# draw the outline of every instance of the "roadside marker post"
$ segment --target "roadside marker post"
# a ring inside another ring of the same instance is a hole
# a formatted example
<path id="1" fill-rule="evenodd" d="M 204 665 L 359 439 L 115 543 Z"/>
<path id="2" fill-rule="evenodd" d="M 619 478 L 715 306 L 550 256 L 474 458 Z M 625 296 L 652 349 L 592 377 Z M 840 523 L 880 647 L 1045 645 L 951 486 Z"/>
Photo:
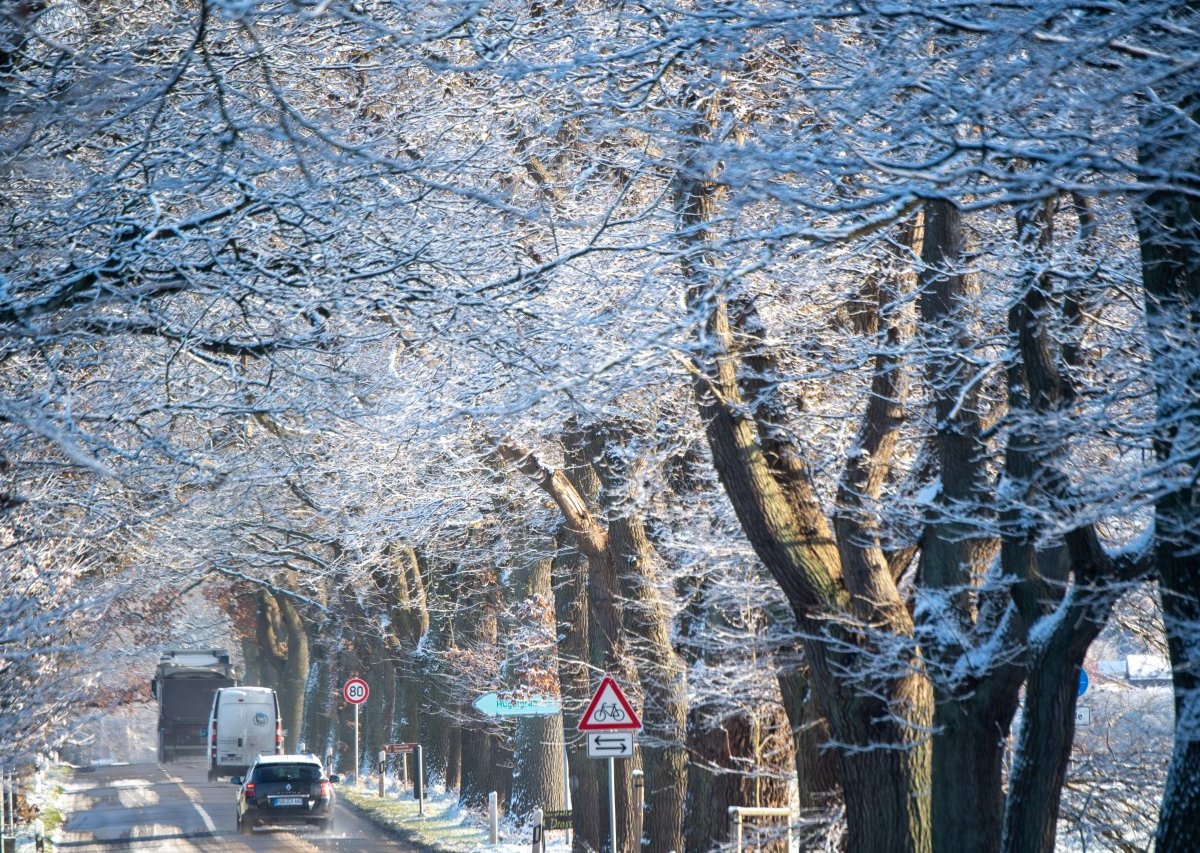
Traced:
<path id="1" fill-rule="evenodd" d="M 542 853 L 545 849 L 545 842 L 543 824 L 543 811 L 540 806 L 535 806 L 532 815 L 533 832 L 531 853 Z"/>
<path id="2" fill-rule="evenodd" d="M 488 798 L 488 819 L 489 845 L 494 847 L 498 842 L 498 793 L 494 791 L 489 793 Z"/>

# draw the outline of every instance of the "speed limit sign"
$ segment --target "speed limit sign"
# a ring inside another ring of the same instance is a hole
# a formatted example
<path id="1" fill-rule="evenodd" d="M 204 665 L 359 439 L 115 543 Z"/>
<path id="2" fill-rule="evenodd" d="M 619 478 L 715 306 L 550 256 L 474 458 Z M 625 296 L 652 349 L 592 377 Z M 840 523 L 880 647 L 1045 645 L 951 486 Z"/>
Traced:
<path id="1" fill-rule="evenodd" d="M 365 702 L 369 695 L 369 688 L 366 682 L 360 678 L 351 678 L 345 684 L 343 690 L 343 694 L 346 701 L 352 704 L 357 705 Z"/>

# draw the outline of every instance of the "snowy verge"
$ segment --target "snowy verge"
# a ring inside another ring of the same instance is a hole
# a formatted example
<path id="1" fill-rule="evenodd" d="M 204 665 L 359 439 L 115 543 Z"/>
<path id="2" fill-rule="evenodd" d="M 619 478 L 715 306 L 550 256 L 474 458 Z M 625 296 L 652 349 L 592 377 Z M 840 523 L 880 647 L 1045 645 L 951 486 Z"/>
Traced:
<path id="1" fill-rule="evenodd" d="M 411 789 L 401 792 L 393 788 L 381 799 L 374 788 L 362 790 L 347 786 L 339 790 L 340 799 L 354 808 L 359 814 L 377 824 L 401 835 L 404 839 L 431 851 L 461 853 L 465 851 L 495 851 L 499 853 L 527 853 L 531 849 L 532 831 L 529 827 L 519 827 L 502 815 L 499 827 L 499 842 L 495 845 L 488 844 L 487 813 L 464 808 L 456 795 L 432 786 L 427 790 L 423 816 L 418 814 L 418 802 L 412 798 Z M 567 853 L 570 849 L 565 831 L 546 833 L 546 850 Z"/>

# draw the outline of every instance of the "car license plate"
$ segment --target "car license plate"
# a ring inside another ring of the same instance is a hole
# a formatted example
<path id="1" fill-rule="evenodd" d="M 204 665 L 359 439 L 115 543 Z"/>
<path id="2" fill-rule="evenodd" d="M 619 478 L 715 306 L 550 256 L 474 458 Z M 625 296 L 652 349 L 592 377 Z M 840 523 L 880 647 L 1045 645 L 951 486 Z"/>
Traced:
<path id="1" fill-rule="evenodd" d="M 297 796 L 295 797 L 279 797 L 273 798 L 273 805 L 277 807 L 296 806 L 304 805 L 304 798 Z"/>

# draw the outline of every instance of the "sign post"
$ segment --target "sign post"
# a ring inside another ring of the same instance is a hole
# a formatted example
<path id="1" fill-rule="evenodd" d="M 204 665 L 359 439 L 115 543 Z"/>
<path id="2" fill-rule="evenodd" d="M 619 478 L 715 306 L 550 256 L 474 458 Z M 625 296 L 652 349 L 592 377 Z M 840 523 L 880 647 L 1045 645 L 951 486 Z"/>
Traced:
<path id="1" fill-rule="evenodd" d="M 416 744 L 416 775 L 414 779 L 414 792 L 418 801 L 418 817 L 424 817 L 424 785 L 423 762 L 423 748 L 420 744 Z"/>
<path id="2" fill-rule="evenodd" d="M 608 758 L 609 813 L 610 850 L 618 851 L 615 787 L 615 761 L 617 757 L 628 758 L 632 756 L 634 733 L 642 729 L 642 724 L 617 682 L 611 676 L 605 675 L 593 696 L 578 726 L 578 730 L 587 733 L 589 758 Z"/>
<path id="3" fill-rule="evenodd" d="M 369 686 L 363 679 L 355 677 L 348 680 L 343 687 L 343 695 L 346 701 L 354 705 L 355 713 L 355 749 L 354 758 L 355 788 L 361 788 L 360 746 L 359 707 L 369 697 Z"/>

